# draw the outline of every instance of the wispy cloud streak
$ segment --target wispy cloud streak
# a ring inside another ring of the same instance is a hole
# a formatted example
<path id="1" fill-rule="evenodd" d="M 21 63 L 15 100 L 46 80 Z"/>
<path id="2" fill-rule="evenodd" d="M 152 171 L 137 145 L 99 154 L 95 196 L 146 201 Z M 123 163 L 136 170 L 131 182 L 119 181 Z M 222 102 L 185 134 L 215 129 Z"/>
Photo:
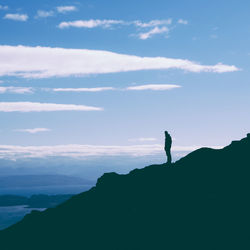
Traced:
<path id="1" fill-rule="evenodd" d="M 99 27 L 108 28 L 112 26 L 113 25 L 120 24 L 124 24 L 124 22 L 119 20 L 96 20 L 90 19 L 92 20 L 80 20 L 68 22 L 61 22 L 58 27 L 62 29 L 65 28 L 73 27 L 80 28 L 90 28 L 88 29 Z"/>
<path id="2" fill-rule="evenodd" d="M 99 74 L 146 70 L 160 70 L 177 69 L 195 73 L 208 72 L 220 73 L 237 71 L 239 70 L 236 66 L 219 63 L 215 65 L 204 65 L 185 59 L 178 59 L 163 57 L 144 57 L 122 54 L 107 51 L 80 49 L 71 49 L 44 47 L 12 46 L 8 46 L 0 45 L 0 76 L 13 76 L 29 78 L 42 78 L 57 77 L 80 76 L 92 74 Z"/>
<path id="3" fill-rule="evenodd" d="M 115 90 L 115 88 L 111 87 L 100 87 L 98 88 L 57 88 L 51 89 L 55 92 L 100 92 L 110 90 Z"/>
<path id="4" fill-rule="evenodd" d="M 172 24 L 172 19 L 159 20 L 155 19 L 157 20 L 152 20 L 148 22 L 142 22 L 138 20 L 133 22 L 133 23 L 135 26 L 143 28 L 154 27 L 162 25 L 168 25 Z"/>
<path id="5" fill-rule="evenodd" d="M 63 29 L 72 27 L 79 28 L 86 28 L 91 29 L 99 27 L 104 29 L 111 28 L 126 26 L 133 26 L 137 28 L 137 34 L 131 36 L 135 36 L 142 40 L 144 40 L 148 39 L 157 34 L 165 34 L 167 35 L 174 26 L 171 27 L 172 21 L 171 17 L 168 19 L 159 20 L 157 19 L 146 22 L 143 22 L 139 20 L 131 21 L 130 21 L 107 19 L 100 20 L 100 19 L 81 20 L 69 21 L 65 21 L 61 22 L 58 26 L 58 28 Z M 187 20 L 180 19 L 176 22 L 179 24 L 188 24 Z"/>
<path id="6" fill-rule="evenodd" d="M 102 156 L 115 156 L 124 155 L 137 157 L 138 156 L 144 156 L 151 155 L 164 154 L 163 145 L 158 144 L 144 145 L 117 146 L 95 145 L 87 145 L 71 144 L 69 145 L 43 146 L 26 146 L 4 145 L 0 145 L 0 158 L 8 158 L 12 159 L 23 158 L 46 157 L 56 156 L 71 157 L 79 157 Z M 202 146 L 176 146 L 172 148 L 172 152 L 189 152 L 197 149 Z M 222 148 L 220 145 L 211 147 L 217 149 Z"/>
<path id="7" fill-rule="evenodd" d="M 102 108 L 98 107 L 87 106 L 83 105 L 65 104 L 46 103 L 30 102 L 0 102 L 0 112 L 41 112 L 62 111 L 99 111 L 103 110 Z"/>
<path id="8" fill-rule="evenodd" d="M 168 34 L 169 32 L 169 28 L 165 27 L 156 27 L 147 32 L 141 33 L 138 34 L 139 38 L 143 40 L 149 39 L 150 38 L 154 35 L 157 34 L 161 34 L 163 33 Z"/>
<path id="9" fill-rule="evenodd" d="M 179 88 L 181 87 L 180 85 L 164 84 L 149 84 L 147 85 L 142 85 L 127 87 L 127 90 L 135 90 L 139 91 L 142 90 L 150 90 L 159 91 L 175 89 L 175 88 Z"/>

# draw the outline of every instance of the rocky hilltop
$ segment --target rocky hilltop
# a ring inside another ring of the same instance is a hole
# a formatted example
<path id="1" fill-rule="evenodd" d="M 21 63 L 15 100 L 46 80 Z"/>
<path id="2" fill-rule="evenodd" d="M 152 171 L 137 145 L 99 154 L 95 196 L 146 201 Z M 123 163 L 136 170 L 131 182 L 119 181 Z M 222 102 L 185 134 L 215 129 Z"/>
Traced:
<path id="1" fill-rule="evenodd" d="M 245 138 L 234 142 L 222 149 L 218 150 L 207 148 L 202 148 L 191 153 L 170 166 L 164 165 L 154 165 L 132 171 L 126 175 L 119 175 L 115 173 L 104 174 L 97 182 L 96 186 L 88 191 L 75 196 L 55 208 L 50 208 L 42 212 L 33 212 L 25 217 L 22 221 L 5 230 L 0 232 L 1 249 L 5 250 L 24 249 L 45 249 L 49 250 L 78 249 L 118 250 L 123 249 L 131 250 L 160 249 L 190 249 L 194 250 L 215 249 L 250 249 L 249 234 L 249 217 L 250 205 L 249 201 L 250 181 L 250 134 Z"/>

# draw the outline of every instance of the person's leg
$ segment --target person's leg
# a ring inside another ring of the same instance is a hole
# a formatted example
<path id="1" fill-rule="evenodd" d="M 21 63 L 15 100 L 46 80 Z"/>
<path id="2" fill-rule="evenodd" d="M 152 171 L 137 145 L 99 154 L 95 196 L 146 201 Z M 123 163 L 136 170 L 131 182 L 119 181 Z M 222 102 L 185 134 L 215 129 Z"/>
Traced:
<path id="1" fill-rule="evenodd" d="M 172 160 L 170 149 L 170 148 L 166 150 L 167 158 L 167 164 L 171 164 Z"/>

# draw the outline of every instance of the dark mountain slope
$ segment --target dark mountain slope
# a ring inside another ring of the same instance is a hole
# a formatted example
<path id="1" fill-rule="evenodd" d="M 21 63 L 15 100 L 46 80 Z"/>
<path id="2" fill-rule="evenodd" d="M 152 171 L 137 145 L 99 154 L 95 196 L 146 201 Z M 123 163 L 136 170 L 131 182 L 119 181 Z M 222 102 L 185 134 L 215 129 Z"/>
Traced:
<path id="1" fill-rule="evenodd" d="M 219 150 L 204 148 L 193 152 L 169 167 L 165 165 L 154 165 L 138 170 L 134 170 L 127 175 L 119 175 L 115 173 L 105 174 L 99 179 L 95 187 L 88 191 L 75 196 L 63 204 L 43 212 L 34 212 L 26 216 L 22 221 L 0 233 L 1 250 L 16 249 L 84 249 L 88 250 L 95 249 L 117 250 L 122 249 L 200 249 L 250 249 L 249 235 L 250 155 L 250 136 Z"/>

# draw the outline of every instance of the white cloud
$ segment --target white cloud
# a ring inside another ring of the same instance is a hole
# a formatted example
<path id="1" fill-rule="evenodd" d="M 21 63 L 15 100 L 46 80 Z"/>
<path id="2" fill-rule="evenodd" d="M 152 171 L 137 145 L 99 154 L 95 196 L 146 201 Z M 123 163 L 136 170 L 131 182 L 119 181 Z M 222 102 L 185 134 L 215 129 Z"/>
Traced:
<path id="1" fill-rule="evenodd" d="M 128 141 L 133 142 L 150 142 L 155 141 L 158 139 L 151 137 L 142 137 L 140 138 L 133 138 L 128 140 Z"/>
<path id="2" fill-rule="evenodd" d="M 121 24 L 125 23 L 124 22 L 120 20 L 96 20 L 90 19 L 92 20 L 80 20 L 68 22 L 62 22 L 57 26 L 62 29 L 65 28 L 73 27 L 80 28 L 94 28 L 99 27 L 108 28 L 112 25 Z"/>
<path id="3" fill-rule="evenodd" d="M 20 94 L 33 93 L 33 88 L 29 87 L 15 87 L 12 86 L 8 87 L 0 87 L 0 94 L 5 93 L 13 93 Z"/>
<path id="4" fill-rule="evenodd" d="M 129 90 L 127 91 L 135 90 L 140 91 L 147 90 L 160 91 L 169 90 L 182 87 L 180 85 L 166 84 L 149 84 L 145 85 L 140 85 L 132 86 L 125 88 L 104 87 L 83 88 L 42 88 L 43 91 L 64 92 L 95 92 L 112 91 L 116 90 L 117 91 L 122 91 Z M 30 87 L 15 87 L 9 86 L 11 87 L 0 87 L 0 94 L 7 93 L 14 93 L 19 94 L 34 93 L 34 88 Z"/>
<path id="5" fill-rule="evenodd" d="M 188 23 L 188 21 L 183 19 L 179 19 L 178 22 L 180 24 L 182 24 L 187 25 Z"/>
<path id="6" fill-rule="evenodd" d="M 170 30 L 175 28 L 175 26 L 171 27 L 172 21 L 171 17 L 170 19 L 165 19 L 161 20 L 157 19 L 146 22 L 143 22 L 139 20 L 131 21 L 118 20 L 106 19 L 102 20 L 98 19 L 83 20 L 67 21 L 61 22 L 58 26 L 58 28 L 62 29 L 71 27 L 82 28 L 87 28 L 91 29 L 96 27 L 107 28 L 114 27 L 115 25 L 119 27 L 122 26 L 133 26 L 137 28 L 137 35 L 132 35 L 144 40 L 151 38 L 153 35 L 158 34 L 167 34 L 171 31 Z M 183 24 L 188 24 L 188 20 L 179 19 L 176 23 Z M 142 32 L 138 33 L 140 30 Z"/>
<path id="7" fill-rule="evenodd" d="M 170 31 L 172 20 L 170 17 L 169 19 L 157 20 L 159 19 L 152 20 L 148 22 L 143 22 L 139 20 L 132 21 L 116 20 L 109 20 L 103 19 L 105 20 L 95 19 L 85 20 L 67 21 L 62 22 L 57 26 L 62 29 L 71 27 L 82 28 L 97 28 L 95 27 L 109 28 L 119 24 L 119 25 L 128 26 L 133 26 L 137 27 L 137 31 L 139 30 L 143 30 L 143 32 L 141 32 L 135 35 L 131 35 L 137 37 L 141 39 L 141 40 L 145 40 L 150 38 L 154 35 L 159 34 L 168 34 Z M 177 23 L 182 24 L 188 24 L 188 21 L 182 19 L 178 19 Z M 172 29 L 174 28 L 173 26 Z"/>
<path id="8" fill-rule="evenodd" d="M 110 90 L 115 90 L 115 88 L 111 87 L 100 87 L 98 88 L 57 88 L 51 89 L 55 92 L 98 92 Z"/>
<path id="9" fill-rule="evenodd" d="M 156 27 L 147 32 L 141 33 L 138 34 L 138 37 L 143 40 L 145 40 L 152 37 L 153 35 L 157 34 L 161 34 L 163 33 L 168 34 L 169 32 L 169 28 L 168 28 L 164 26 L 165 27 Z"/>
<path id="10" fill-rule="evenodd" d="M 59 6 L 57 7 L 56 8 L 59 13 L 65 13 L 75 11 L 78 9 L 74 6 Z"/>
<path id="11" fill-rule="evenodd" d="M 17 129 L 14 131 L 21 132 L 25 132 L 29 133 L 34 134 L 41 132 L 45 132 L 52 131 L 50 129 L 46 128 L 35 128 L 31 129 Z"/>
<path id="12" fill-rule="evenodd" d="M 0 10 L 8 10 L 8 6 L 6 6 L 0 5 Z"/>
<path id="13" fill-rule="evenodd" d="M 24 14 L 6 14 L 4 17 L 4 19 L 8 19 L 16 21 L 20 21 L 24 22 L 28 20 L 28 15 Z"/>
<path id="14" fill-rule="evenodd" d="M 144 57 L 115 53 L 107 51 L 80 49 L 72 49 L 41 47 L 15 46 L 8 46 L 0 45 L 0 76 L 13 76 L 29 78 L 42 78 L 57 77 L 80 76 L 92 74 L 99 74 L 146 70 L 158 70 L 177 69 L 195 73 L 202 72 L 211 72 L 220 73 L 237 71 L 239 70 L 236 66 L 219 63 L 215 65 L 203 65 L 189 60 L 163 57 Z"/>
<path id="15" fill-rule="evenodd" d="M 147 85 L 143 85 L 128 87 L 127 90 L 153 90 L 157 91 L 166 90 L 170 90 L 175 88 L 179 88 L 182 87 L 178 85 L 164 84 L 149 84 Z"/>
<path id="16" fill-rule="evenodd" d="M 99 27 L 108 28 L 112 26 L 113 25 L 117 25 L 117 24 L 129 26 L 127 25 L 133 25 L 140 28 L 148 28 L 165 25 L 169 25 L 172 23 L 172 19 L 160 20 L 152 20 L 148 22 L 142 22 L 138 20 L 134 21 L 128 21 L 118 20 L 106 19 L 102 20 L 98 19 L 91 19 L 89 20 L 78 20 L 74 21 L 62 22 L 57 26 L 60 28 L 66 28 L 70 27 L 85 28 L 94 28 Z"/>
<path id="17" fill-rule="evenodd" d="M 66 104 L 45 103 L 29 102 L 0 102 L 0 112 L 39 112 L 48 111 L 46 112 L 53 111 L 99 111 L 103 110 L 102 108 L 89 106 L 82 105 Z"/>
<path id="18" fill-rule="evenodd" d="M 136 26 L 143 28 L 153 27 L 161 25 L 170 25 L 172 23 L 172 19 L 168 19 L 164 20 L 152 20 L 148 22 L 142 22 L 138 20 L 133 22 L 132 23 Z"/>
<path id="19" fill-rule="evenodd" d="M 55 12 L 51 11 L 38 10 L 37 13 L 36 18 L 46 18 L 54 15 L 54 13 Z"/>
<path id="20" fill-rule="evenodd" d="M 133 86 L 122 89 L 110 87 L 105 87 L 87 88 L 63 88 L 43 89 L 47 91 L 62 92 L 98 92 L 112 90 L 121 90 L 119 91 L 126 90 L 160 90 L 158 91 L 166 90 L 170 90 L 175 88 L 179 88 L 182 87 L 178 85 L 164 84 L 150 84 L 146 85 L 141 85 Z"/>
<path id="21" fill-rule="evenodd" d="M 26 146 L 4 145 L 0 145 L 0 158 L 7 158 L 14 159 L 21 158 L 44 157 L 56 156 L 73 157 L 78 157 L 101 156 L 115 156 L 119 155 L 138 156 L 143 156 L 160 154 L 164 154 L 163 145 L 158 144 L 144 145 L 115 146 L 97 145 L 87 145 L 72 144 L 68 145 L 44 146 Z M 202 146 L 177 146 L 172 148 L 172 152 L 189 152 L 197 149 Z M 223 148 L 219 146 L 215 146 L 211 148 Z"/>

